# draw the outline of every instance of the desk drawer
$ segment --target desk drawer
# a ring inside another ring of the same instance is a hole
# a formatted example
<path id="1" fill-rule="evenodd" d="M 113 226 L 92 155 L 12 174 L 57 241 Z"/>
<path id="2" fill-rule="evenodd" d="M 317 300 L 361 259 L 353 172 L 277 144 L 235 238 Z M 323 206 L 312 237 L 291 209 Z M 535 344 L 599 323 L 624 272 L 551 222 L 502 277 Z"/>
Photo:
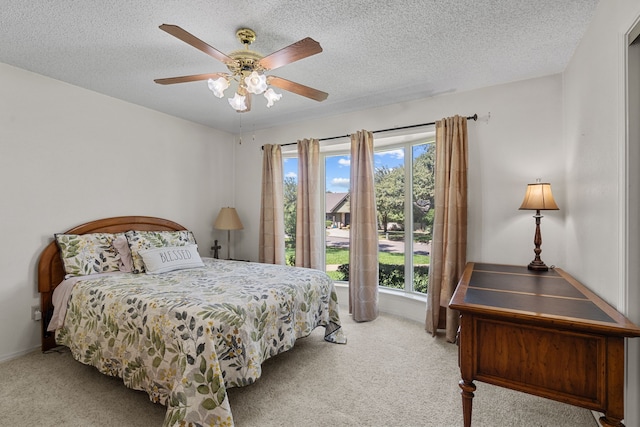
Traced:
<path id="1" fill-rule="evenodd" d="M 605 403 L 606 377 L 606 338 L 602 336 L 564 330 L 557 330 L 486 318 L 474 317 L 475 338 L 474 343 L 475 362 L 474 375 L 478 380 L 594 409 L 603 408 Z"/>

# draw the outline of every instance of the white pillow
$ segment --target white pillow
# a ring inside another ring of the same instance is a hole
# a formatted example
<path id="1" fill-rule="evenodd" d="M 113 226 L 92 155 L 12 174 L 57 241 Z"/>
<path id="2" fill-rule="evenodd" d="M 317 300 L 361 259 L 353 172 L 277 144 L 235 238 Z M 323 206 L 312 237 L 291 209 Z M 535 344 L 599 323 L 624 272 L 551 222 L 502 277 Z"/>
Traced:
<path id="1" fill-rule="evenodd" d="M 204 264 L 197 250 L 197 245 L 192 245 L 165 247 L 159 247 L 141 250 L 139 252 L 144 263 L 146 274 L 152 274 L 162 273 L 174 270 L 199 267 L 203 267 Z"/>

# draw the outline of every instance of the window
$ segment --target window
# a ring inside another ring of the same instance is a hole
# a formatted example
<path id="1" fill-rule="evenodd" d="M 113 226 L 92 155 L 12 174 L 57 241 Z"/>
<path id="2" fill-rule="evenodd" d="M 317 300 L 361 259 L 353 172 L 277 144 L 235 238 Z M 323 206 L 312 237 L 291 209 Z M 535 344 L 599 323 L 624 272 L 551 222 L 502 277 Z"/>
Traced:
<path id="1" fill-rule="evenodd" d="M 295 265 L 295 247 L 296 225 L 297 178 L 298 165 L 298 161 L 297 157 L 285 157 L 283 161 L 284 191 L 283 190 L 284 208 L 285 248 L 285 258 L 288 265 Z"/>
<path id="2" fill-rule="evenodd" d="M 411 241 L 413 248 L 412 264 L 413 268 L 413 291 L 426 294 L 428 283 L 433 220 L 434 216 L 434 188 L 435 144 L 431 142 L 412 146 L 412 162 L 410 170 L 411 178 L 411 187 L 410 202 L 412 237 Z"/>
<path id="3" fill-rule="evenodd" d="M 379 237 L 380 286 L 412 293 L 426 294 L 428 283 L 428 272 L 430 256 L 431 228 L 433 220 L 434 161 L 435 149 L 432 136 L 422 136 L 413 138 L 405 137 L 409 142 L 378 147 L 375 151 L 375 179 Z M 324 209 L 325 213 L 325 264 L 327 273 L 336 281 L 348 280 L 350 211 L 349 200 L 350 156 L 348 148 L 340 150 L 321 146 L 325 187 Z M 295 259 L 295 206 L 297 195 L 297 158 L 294 152 L 288 155 L 284 153 L 284 191 L 285 231 L 287 238 L 287 262 L 293 266 Z"/>
<path id="4" fill-rule="evenodd" d="M 410 218 L 406 219 L 405 213 L 406 197 L 405 183 L 407 179 L 405 163 L 405 147 L 401 147 L 388 150 L 376 150 L 374 154 L 374 178 L 379 236 L 379 250 L 378 254 L 379 268 L 379 285 L 385 287 L 399 289 L 411 290 L 411 286 L 405 281 L 407 260 L 405 256 L 407 247 L 405 236 L 410 236 L 411 230 L 409 226 L 411 222 Z"/>
<path id="5" fill-rule="evenodd" d="M 328 154 L 324 155 L 325 188 L 325 208 L 326 222 L 325 245 L 325 268 L 328 275 L 338 281 L 348 280 L 349 248 L 350 210 L 349 190 L 350 184 L 350 153 L 339 154 L 339 155 Z"/>

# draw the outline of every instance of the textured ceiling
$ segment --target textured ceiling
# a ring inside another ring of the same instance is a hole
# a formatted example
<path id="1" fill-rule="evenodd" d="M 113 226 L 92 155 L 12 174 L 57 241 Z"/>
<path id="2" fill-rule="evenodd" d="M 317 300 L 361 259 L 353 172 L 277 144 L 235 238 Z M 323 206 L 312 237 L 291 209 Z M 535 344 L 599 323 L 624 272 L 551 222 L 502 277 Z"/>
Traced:
<path id="1" fill-rule="evenodd" d="M 446 93 L 466 90 L 562 72 L 590 21 L 598 0 L 421 0 L 414 1 L 330 0 L 325 1 L 281 0 L 244 1 L 240 0 L 2 0 L 0 11 L 0 61 L 123 100 L 229 132 L 237 134 L 242 116 L 242 128 L 256 130 L 316 117 L 332 115 Z M 223 64 L 159 29 L 162 23 L 177 25 L 224 53 L 242 48 L 234 34 L 239 27 L 250 27 L 258 34 L 252 49 L 266 55 L 309 36 L 322 44 L 323 52 L 268 73 L 330 93 L 326 101 L 318 102 L 282 90 L 283 98 L 268 110 L 262 96 L 254 98 L 252 111 L 240 114 L 231 109 L 226 100 L 215 98 L 204 81 L 163 86 L 152 82 L 156 78 L 228 71 Z"/>

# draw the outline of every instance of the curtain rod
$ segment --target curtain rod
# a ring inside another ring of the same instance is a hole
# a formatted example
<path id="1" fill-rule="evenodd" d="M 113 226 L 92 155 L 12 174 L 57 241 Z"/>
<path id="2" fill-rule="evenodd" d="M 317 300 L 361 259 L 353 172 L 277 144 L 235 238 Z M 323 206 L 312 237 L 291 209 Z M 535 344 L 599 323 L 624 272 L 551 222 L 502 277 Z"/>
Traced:
<path id="1" fill-rule="evenodd" d="M 429 122 L 431 123 L 426 123 L 404 126 L 384 129 L 372 131 L 373 134 L 378 133 L 406 129 L 431 125 L 433 125 L 437 122 Z M 337 139 L 350 137 L 350 133 L 346 135 L 336 136 L 324 138 L 319 139 L 318 141 L 325 141 Z M 477 113 L 472 116 L 465 117 L 468 120 L 472 120 L 477 121 L 478 117 Z M 292 143 L 280 144 L 281 148 L 283 146 L 297 145 L 297 141 Z M 260 148 L 264 150 L 264 145 Z"/>

